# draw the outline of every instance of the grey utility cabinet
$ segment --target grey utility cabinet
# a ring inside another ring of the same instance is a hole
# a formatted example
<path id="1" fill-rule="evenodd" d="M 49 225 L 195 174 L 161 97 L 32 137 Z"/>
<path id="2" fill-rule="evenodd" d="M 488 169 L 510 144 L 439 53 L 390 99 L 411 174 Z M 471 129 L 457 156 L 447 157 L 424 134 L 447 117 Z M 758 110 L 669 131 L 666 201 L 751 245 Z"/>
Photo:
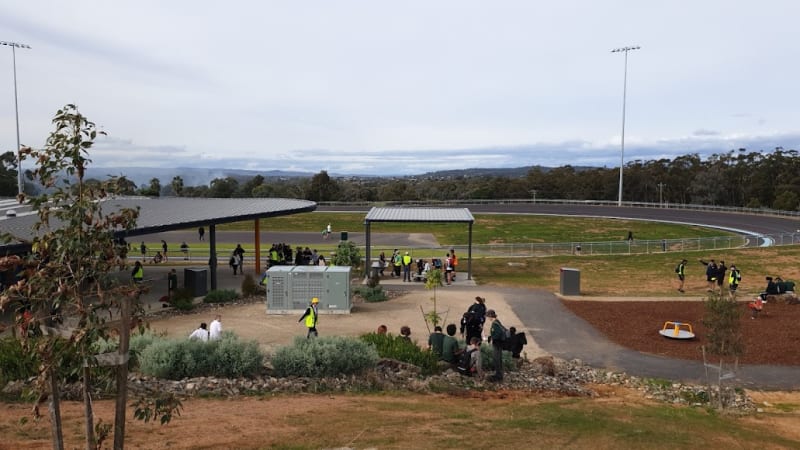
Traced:
<path id="1" fill-rule="evenodd" d="M 580 295 L 580 272 L 578 269 L 570 268 L 560 268 L 560 295 Z"/>
<path id="2" fill-rule="evenodd" d="M 316 296 L 319 300 L 319 314 L 349 314 L 351 309 L 350 276 L 351 268 L 347 266 L 322 267 L 318 266 L 274 266 L 267 271 L 268 277 L 266 297 L 268 314 L 282 314 L 301 313 L 309 304 L 311 299 Z"/>

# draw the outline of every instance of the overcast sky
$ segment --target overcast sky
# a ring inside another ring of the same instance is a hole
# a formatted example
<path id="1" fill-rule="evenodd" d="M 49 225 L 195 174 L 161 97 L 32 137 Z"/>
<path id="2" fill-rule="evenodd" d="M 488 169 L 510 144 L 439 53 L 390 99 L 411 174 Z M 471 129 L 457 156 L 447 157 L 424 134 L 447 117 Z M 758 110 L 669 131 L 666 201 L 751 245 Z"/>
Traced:
<path id="1" fill-rule="evenodd" d="M 460 168 L 577 165 L 619 167 L 625 57 L 612 48 L 642 46 L 628 54 L 625 161 L 665 158 L 696 152 L 703 156 L 740 148 L 751 150 L 800 149 L 800 2 L 795 0 L 591 1 L 380 1 L 376 0 L 274 1 L 41 1 L 0 0 L 0 40 L 29 44 L 33 49 L 16 49 L 21 143 L 41 147 L 52 130 L 51 120 L 57 108 L 71 102 L 109 134 L 90 152 L 96 167 L 151 166 L 297 170 L 343 174 L 411 174 Z M 0 151 L 15 149 L 14 89 L 11 47 L 0 46 Z"/>

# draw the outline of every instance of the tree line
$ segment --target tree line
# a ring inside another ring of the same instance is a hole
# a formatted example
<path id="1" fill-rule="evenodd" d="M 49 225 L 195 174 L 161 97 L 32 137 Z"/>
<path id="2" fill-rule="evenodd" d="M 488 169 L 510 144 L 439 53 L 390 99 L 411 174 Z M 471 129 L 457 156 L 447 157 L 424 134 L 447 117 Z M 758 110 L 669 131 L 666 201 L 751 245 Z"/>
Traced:
<path id="1" fill-rule="evenodd" d="M 208 185 L 186 186 L 179 175 L 166 184 L 154 177 L 147 185 L 139 186 L 122 176 L 119 181 L 123 192 L 136 195 L 228 198 L 269 197 L 299 198 L 320 202 L 331 201 L 354 202 L 454 200 L 487 199 L 555 199 L 616 201 L 618 197 L 619 168 L 589 168 L 568 165 L 555 168 L 534 167 L 523 177 L 472 175 L 467 170 L 458 175 L 441 176 L 436 174 L 390 177 L 332 177 L 324 170 L 310 177 L 277 178 L 264 176 L 215 178 Z M 668 159 L 630 161 L 623 167 L 623 200 L 636 202 L 696 204 L 734 207 L 765 208 L 794 211 L 800 206 L 800 162 L 797 151 L 778 148 L 771 152 L 751 151 L 740 149 L 713 155 L 703 159 L 696 153 Z M 16 194 L 14 154 L 0 156 L 0 194 L 11 196 Z M 91 185 L 99 180 L 86 180 Z"/>

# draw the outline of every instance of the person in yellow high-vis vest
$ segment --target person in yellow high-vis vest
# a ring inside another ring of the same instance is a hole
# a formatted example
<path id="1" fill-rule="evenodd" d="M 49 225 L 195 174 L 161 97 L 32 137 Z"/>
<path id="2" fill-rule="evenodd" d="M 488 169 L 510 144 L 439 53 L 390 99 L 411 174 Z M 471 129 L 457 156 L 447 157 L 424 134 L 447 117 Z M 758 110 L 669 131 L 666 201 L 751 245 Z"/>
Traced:
<path id="1" fill-rule="evenodd" d="M 402 258 L 403 282 L 411 282 L 411 268 L 412 258 L 409 254 L 409 252 L 405 252 Z"/>
<path id="2" fill-rule="evenodd" d="M 316 327 L 318 319 L 318 307 L 319 299 L 315 296 L 311 301 L 310 305 L 305 311 L 303 315 L 297 322 L 302 322 L 305 318 L 305 324 L 308 329 L 307 338 L 309 338 L 313 335 L 315 338 L 318 334 Z"/>

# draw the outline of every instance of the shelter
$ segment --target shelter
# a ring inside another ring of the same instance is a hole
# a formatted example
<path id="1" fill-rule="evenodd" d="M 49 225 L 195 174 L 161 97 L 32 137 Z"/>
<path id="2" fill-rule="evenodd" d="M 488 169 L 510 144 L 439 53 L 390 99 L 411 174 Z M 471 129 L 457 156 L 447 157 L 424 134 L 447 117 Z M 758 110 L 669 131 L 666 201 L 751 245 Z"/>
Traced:
<path id="1" fill-rule="evenodd" d="M 429 223 L 468 223 L 468 230 L 467 279 L 471 281 L 471 261 L 473 216 L 468 208 L 428 208 L 372 207 L 364 220 L 366 239 L 366 260 L 365 267 L 368 272 L 371 265 L 371 223 L 376 222 L 406 222 Z"/>
<path id="2" fill-rule="evenodd" d="M 136 228 L 129 231 L 117 231 L 116 238 L 123 238 L 197 227 L 208 227 L 210 251 L 209 258 L 211 270 L 211 289 L 216 289 L 216 259 L 210 256 L 216 254 L 215 225 L 250 220 L 255 220 L 256 271 L 260 273 L 260 234 L 259 219 L 314 211 L 318 205 L 312 201 L 278 198 L 194 198 L 172 197 L 155 198 L 145 197 L 120 197 L 103 200 L 103 208 L 108 212 L 125 208 L 140 209 Z M 27 205 L 15 205 L 13 215 L 7 213 L 5 217 L 0 217 L 0 233 L 9 233 L 18 239 L 16 242 L 0 243 L 0 255 L 24 253 L 30 250 L 30 243 L 34 235 L 34 226 L 39 220 L 38 214 Z M 51 225 L 57 227 L 57 222 Z"/>

